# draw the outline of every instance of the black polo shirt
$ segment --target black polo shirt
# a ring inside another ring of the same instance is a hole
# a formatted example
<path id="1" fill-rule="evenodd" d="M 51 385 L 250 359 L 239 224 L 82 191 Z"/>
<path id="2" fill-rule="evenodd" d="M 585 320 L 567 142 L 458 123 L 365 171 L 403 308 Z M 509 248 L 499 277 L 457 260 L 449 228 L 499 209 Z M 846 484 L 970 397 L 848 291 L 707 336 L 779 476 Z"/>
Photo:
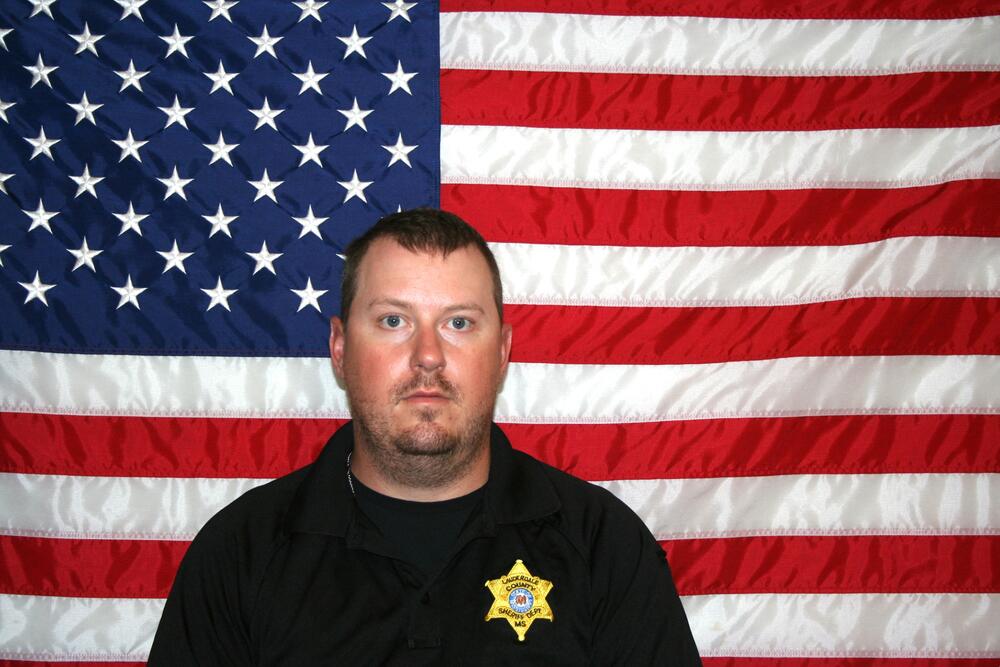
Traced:
<path id="1" fill-rule="evenodd" d="M 606 490 L 572 477 L 511 448 L 500 428 L 493 426 L 489 477 L 481 503 L 465 526 L 443 568 L 429 579 L 397 554 L 356 506 L 347 482 L 345 460 L 354 443 L 350 423 L 337 431 L 313 464 L 244 494 L 210 520 L 192 543 L 178 571 L 151 649 L 149 665 L 584 665 L 696 665 L 701 664 L 662 550 L 633 512 Z M 520 622 L 524 640 L 519 640 L 514 624 Z"/>

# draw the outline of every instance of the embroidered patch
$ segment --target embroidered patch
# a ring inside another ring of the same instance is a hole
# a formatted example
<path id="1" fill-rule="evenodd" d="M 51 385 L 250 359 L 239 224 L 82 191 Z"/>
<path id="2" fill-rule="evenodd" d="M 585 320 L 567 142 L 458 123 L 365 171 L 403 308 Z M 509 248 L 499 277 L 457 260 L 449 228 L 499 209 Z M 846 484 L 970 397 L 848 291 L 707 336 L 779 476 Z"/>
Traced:
<path id="1" fill-rule="evenodd" d="M 497 619 L 506 619 L 517 635 L 519 641 L 524 641 L 525 635 L 534 620 L 542 619 L 553 621 L 553 613 L 546 600 L 546 596 L 553 586 L 552 582 L 533 576 L 519 558 L 506 575 L 486 582 L 485 586 L 494 595 L 494 600 L 485 617 L 486 621 Z"/>

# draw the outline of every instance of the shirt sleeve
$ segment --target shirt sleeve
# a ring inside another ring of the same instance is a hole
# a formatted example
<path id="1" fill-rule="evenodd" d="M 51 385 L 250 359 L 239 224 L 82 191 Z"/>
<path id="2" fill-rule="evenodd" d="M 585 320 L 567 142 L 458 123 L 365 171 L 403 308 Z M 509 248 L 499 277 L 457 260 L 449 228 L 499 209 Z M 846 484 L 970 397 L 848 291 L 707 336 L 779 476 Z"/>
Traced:
<path id="1" fill-rule="evenodd" d="M 178 570 L 154 638 L 148 661 L 151 667 L 186 665 L 236 666 L 253 664 L 248 633 L 242 612 L 245 595 L 240 574 L 240 560 L 235 538 L 215 532 L 210 520 L 191 544 Z"/>
<path id="2" fill-rule="evenodd" d="M 594 609 L 593 663 L 603 665 L 647 665 L 688 667 L 701 666 L 701 660 L 663 550 L 637 516 L 626 506 L 615 499 L 615 504 L 606 515 L 595 541 L 592 560 Z"/>

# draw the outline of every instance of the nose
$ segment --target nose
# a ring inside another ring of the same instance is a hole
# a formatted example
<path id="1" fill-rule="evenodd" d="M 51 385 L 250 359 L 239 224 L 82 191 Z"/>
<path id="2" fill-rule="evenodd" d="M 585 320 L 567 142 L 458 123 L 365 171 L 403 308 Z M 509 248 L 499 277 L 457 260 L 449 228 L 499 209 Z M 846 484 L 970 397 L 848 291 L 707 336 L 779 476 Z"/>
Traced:
<path id="1" fill-rule="evenodd" d="M 426 372 L 431 372 L 443 369 L 446 363 L 441 339 L 434 326 L 421 325 L 417 329 L 414 338 L 414 344 L 411 363 L 414 369 Z"/>

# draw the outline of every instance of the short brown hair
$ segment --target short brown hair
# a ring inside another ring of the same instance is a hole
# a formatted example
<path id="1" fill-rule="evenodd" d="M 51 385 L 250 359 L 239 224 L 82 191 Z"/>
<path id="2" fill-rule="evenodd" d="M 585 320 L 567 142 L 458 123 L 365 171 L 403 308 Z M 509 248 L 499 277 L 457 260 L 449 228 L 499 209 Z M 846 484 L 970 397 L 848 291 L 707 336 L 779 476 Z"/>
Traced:
<path id="1" fill-rule="evenodd" d="M 469 224 L 453 213 L 431 208 L 418 208 L 385 216 L 361 236 L 352 241 L 345 251 L 345 262 L 341 285 L 341 320 L 346 324 L 352 303 L 356 294 L 358 268 L 372 243 L 379 238 L 390 238 L 402 247 L 412 252 L 439 252 L 445 257 L 453 251 L 470 246 L 477 248 L 487 262 L 493 281 L 494 300 L 501 320 L 503 316 L 502 299 L 502 286 L 499 269 L 494 256 L 483 237 Z"/>

